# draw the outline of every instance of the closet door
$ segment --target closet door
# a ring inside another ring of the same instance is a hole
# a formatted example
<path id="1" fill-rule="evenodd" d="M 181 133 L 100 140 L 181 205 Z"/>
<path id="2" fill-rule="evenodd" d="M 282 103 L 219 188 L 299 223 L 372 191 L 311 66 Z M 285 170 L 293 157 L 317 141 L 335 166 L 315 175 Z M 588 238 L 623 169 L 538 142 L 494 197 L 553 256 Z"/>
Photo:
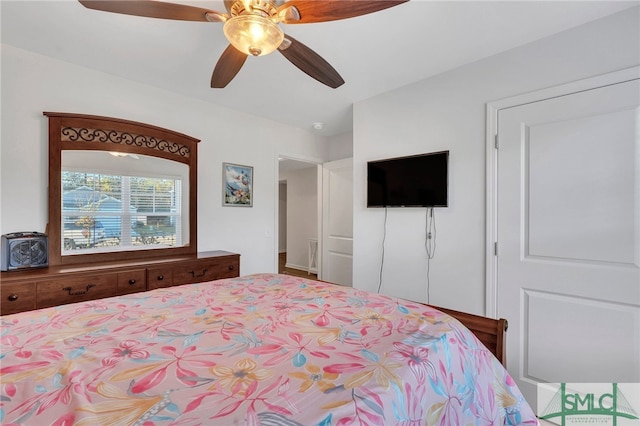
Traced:
<path id="1" fill-rule="evenodd" d="M 509 320 L 507 366 L 531 405 L 536 406 L 537 383 L 640 382 L 640 203 L 640 151 L 639 80 L 636 79 L 503 109 L 498 112 L 497 195 L 497 315 Z"/>
<path id="2" fill-rule="evenodd" d="M 322 190 L 323 202 L 322 223 L 321 274 L 319 278 L 325 281 L 352 287 L 353 275 L 353 159 L 349 158 L 323 164 L 323 179 Z"/>

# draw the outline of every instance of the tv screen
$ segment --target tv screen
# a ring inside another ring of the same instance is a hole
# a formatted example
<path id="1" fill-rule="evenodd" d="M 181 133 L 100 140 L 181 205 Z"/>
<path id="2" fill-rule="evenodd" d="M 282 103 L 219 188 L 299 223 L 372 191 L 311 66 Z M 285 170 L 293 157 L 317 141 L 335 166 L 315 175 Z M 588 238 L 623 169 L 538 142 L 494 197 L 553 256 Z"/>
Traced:
<path id="1" fill-rule="evenodd" d="M 449 151 L 444 151 L 406 157 L 388 159 L 368 162 L 367 175 L 367 207 L 448 207 L 448 161 Z"/>

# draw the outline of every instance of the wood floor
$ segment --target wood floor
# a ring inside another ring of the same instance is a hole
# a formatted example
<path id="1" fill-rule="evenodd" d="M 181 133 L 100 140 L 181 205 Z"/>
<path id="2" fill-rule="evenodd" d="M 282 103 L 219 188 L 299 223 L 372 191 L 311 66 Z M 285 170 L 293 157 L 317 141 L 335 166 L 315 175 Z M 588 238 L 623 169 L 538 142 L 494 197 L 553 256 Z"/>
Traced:
<path id="1" fill-rule="evenodd" d="M 302 270 L 291 268 L 286 268 L 286 253 L 279 253 L 279 273 L 282 274 L 292 275 L 301 277 L 313 279 L 317 279 L 317 274 L 308 274 L 306 270 Z"/>

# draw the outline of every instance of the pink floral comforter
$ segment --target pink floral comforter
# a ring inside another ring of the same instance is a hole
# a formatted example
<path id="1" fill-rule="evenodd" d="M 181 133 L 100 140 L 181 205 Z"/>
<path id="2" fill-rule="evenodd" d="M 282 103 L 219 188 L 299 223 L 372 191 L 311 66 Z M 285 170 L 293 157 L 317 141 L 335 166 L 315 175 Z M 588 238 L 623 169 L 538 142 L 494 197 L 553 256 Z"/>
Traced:
<path id="1" fill-rule="evenodd" d="M 467 329 L 451 317 L 423 305 L 363 291 L 284 275 L 262 274 L 177 287 L 1 317 L 2 327 L 0 422 L 5 425 L 241 425 L 390 425 L 537 424 L 535 417 L 507 372 Z"/>

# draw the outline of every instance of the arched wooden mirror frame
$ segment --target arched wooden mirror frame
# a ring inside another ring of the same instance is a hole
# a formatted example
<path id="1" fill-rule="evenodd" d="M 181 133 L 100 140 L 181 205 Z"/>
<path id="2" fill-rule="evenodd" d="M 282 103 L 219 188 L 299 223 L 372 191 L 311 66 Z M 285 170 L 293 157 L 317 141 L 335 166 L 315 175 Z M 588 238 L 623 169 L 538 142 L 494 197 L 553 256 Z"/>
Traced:
<path id="1" fill-rule="evenodd" d="M 49 251 L 49 265 L 64 265 L 123 260 L 138 260 L 197 253 L 197 148 L 199 140 L 177 132 L 147 124 L 116 118 L 57 112 L 43 112 L 49 118 L 49 192 L 48 205 L 49 223 L 48 227 Z M 183 163 L 189 167 L 189 198 L 188 207 L 189 229 L 189 245 L 177 247 L 67 255 L 62 255 L 61 203 L 62 191 L 62 152 L 66 150 L 81 150 L 114 151 L 125 153 L 145 155 Z"/>

